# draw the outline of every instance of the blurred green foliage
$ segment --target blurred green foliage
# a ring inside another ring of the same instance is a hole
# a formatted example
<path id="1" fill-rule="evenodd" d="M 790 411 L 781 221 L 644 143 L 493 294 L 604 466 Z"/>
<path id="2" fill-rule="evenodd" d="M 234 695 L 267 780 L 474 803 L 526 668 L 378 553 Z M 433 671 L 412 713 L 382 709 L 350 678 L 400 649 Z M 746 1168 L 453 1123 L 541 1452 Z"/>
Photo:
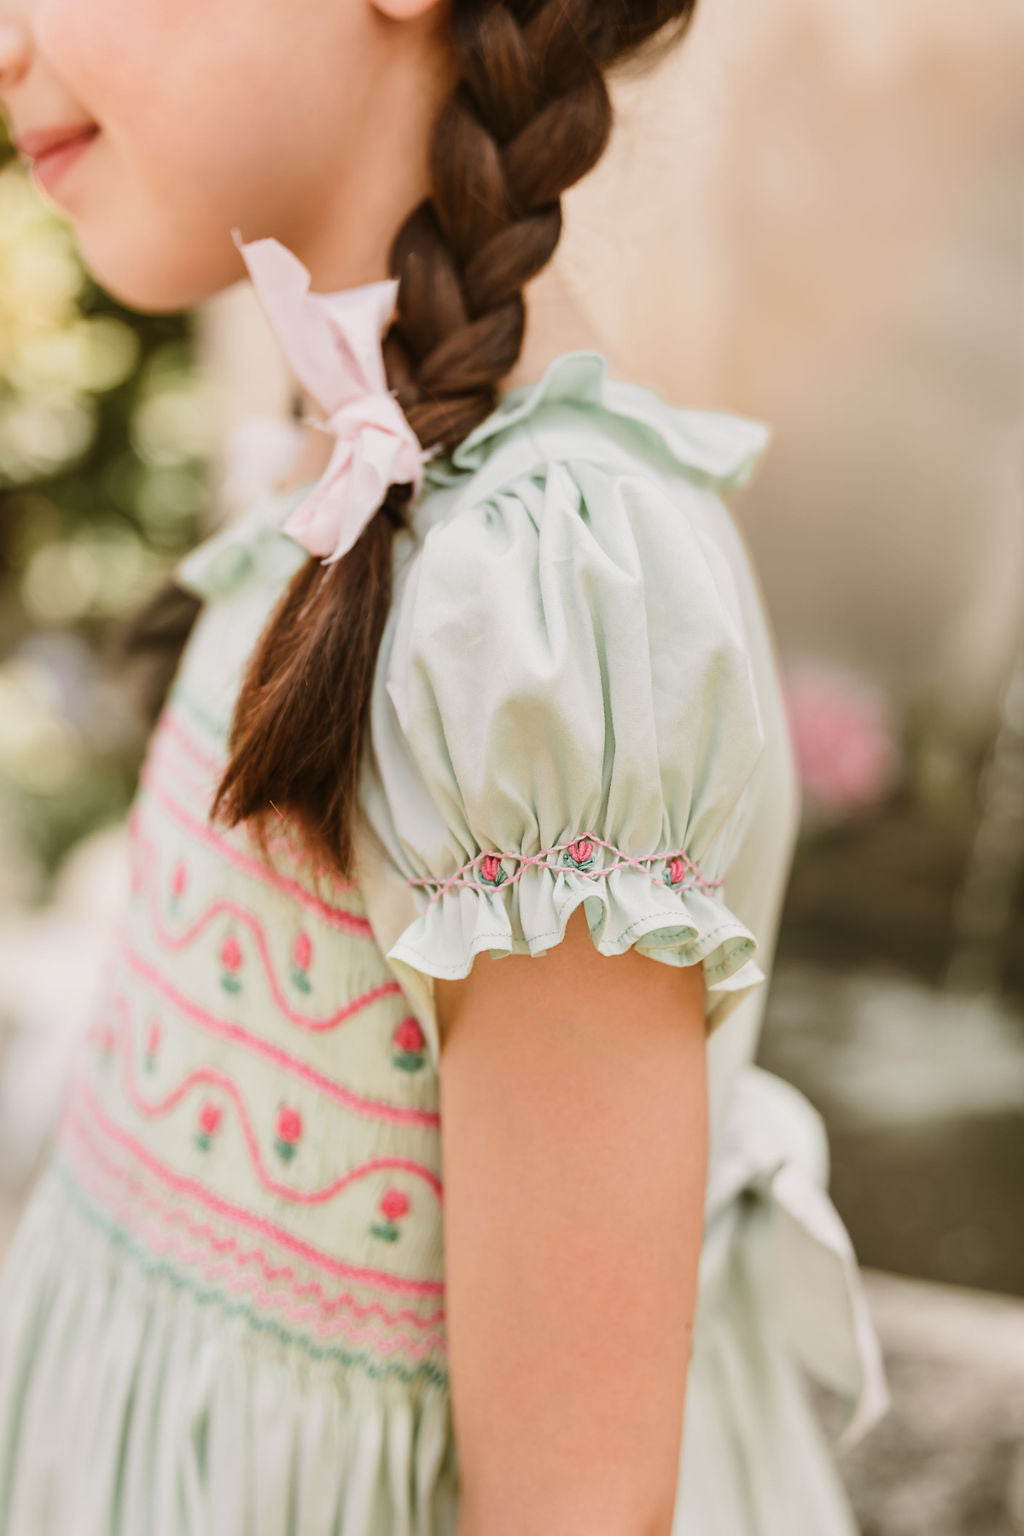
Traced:
<path id="1" fill-rule="evenodd" d="M 121 308 L 82 268 L 69 227 L 36 191 L 22 168 L 8 157 L 0 174 L 0 903 L 45 897 L 49 877 L 70 845 L 93 828 L 124 813 L 132 792 L 141 744 L 131 710 L 98 661 L 110 624 L 139 604 L 201 533 L 210 449 L 208 385 L 197 369 L 194 327 L 189 314 L 141 315 Z"/>

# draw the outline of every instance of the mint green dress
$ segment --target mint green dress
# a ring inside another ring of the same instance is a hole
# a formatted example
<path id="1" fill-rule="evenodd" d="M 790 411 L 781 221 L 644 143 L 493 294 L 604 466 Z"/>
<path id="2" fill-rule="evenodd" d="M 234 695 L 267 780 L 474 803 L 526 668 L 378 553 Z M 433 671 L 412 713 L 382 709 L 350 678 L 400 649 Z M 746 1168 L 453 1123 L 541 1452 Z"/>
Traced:
<path id="1" fill-rule="evenodd" d="M 206 600 L 150 745 L 130 819 L 131 895 L 52 1144 L 0 1273 L 0 1534 L 14 1536 L 454 1536 L 460 1486 L 449 1404 L 435 977 L 465 977 L 478 953 L 543 955 L 561 941 L 570 912 L 582 904 L 596 951 L 704 969 L 711 1138 L 705 1226 L 676 1509 L 675 1536 L 851 1536 L 856 1527 L 808 1394 L 807 1372 L 837 1391 L 854 1438 L 886 1408 L 885 1381 L 850 1241 L 826 1193 L 828 1154 L 820 1116 L 797 1090 L 752 1064 L 799 813 L 797 784 L 771 637 L 747 553 L 721 494 L 747 480 L 770 435 L 763 424 L 733 415 L 670 407 L 647 388 L 609 380 L 602 354 L 563 354 L 534 386 L 511 391 L 453 453 L 433 460 L 410 526 L 395 537 L 395 592 L 377 666 L 364 766 L 356 880 L 343 883 L 314 868 L 283 821 L 265 866 L 247 832 L 208 822 L 241 669 L 286 581 L 307 556 L 279 527 L 303 492 L 267 493 L 183 560 L 179 579 Z"/>

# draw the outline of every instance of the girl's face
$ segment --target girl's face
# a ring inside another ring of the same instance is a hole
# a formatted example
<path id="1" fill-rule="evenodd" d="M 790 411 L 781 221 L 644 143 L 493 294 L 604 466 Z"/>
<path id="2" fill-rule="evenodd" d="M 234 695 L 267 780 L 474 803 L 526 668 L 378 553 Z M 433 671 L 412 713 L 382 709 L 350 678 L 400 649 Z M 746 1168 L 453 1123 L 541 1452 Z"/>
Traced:
<path id="1" fill-rule="evenodd" d="M 43 129 L 96 126 L 95 136 L 43 190 L 73 224 L 84 261 L 98 281 L 125 304 L 151 312 L 188 307 L 245 275 L 230 232 L 236 225 L 246 241 L 272 234 L 289 246 L 310 269 L 315 290 L 345 287 L 387 276 L 387 248 L 401 221 L 428 189 L 427 152 L 430 129 L 450 84 L 446 0 L 110 0 L 0 0 L 0 101 L 15 143 Z"/>

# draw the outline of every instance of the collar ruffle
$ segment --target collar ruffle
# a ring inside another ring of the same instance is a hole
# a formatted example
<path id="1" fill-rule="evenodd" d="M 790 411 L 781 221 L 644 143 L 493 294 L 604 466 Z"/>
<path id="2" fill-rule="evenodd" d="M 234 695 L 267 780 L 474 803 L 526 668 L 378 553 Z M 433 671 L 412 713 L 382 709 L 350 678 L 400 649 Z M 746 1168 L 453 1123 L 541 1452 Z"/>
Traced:
<path id="1" fill-rule="evenodd" d="M 672 406 L 650 387 L 609 378 L 607 356 L 593 349 L 566 352 L 553 360 L 536 383 L 505 391 L 494 410 L 448 453 L 434 457 L 425 466 L 424 496 L 434 487 L 451 486 L 480 471 L 503 450 L 514 454 L 514 444 L 521 441 L 525 455 L 534 454 L 549 436 L 554 454 L 577 433 L 584 457 L 595 439 L 611 444 L 618 438 L 635 461 L 638 450 L 656 469 L 686 473 L 699 482 L 723 491 L 747 483 L 772 437 L 772 428 L 766 423 L 734 413 Z M 175 569 L 175 579 L 203 598 L 221 597 L 250 579 L 277 579 L 302 565 L 307 553 L 280 528 L 315 483 L 311 481 L 283 493 L 267 488 L 238 517 L 195 547 Z"/>
<path id="2" fill-rule="evenodd" d="M 596 349 L 581 349 L 561 354 L 550 363 L 538 381 L 505 392 L 495 409 L 448 454 L 439 456 L 426 467 L 427 482 L 450 484 L 462 474 L 479 470 L 508 434 L 528 423 L 533 433 L 546 423 L 560 427 L 571 419 L 600 419 L 603 431 L 620 427 L 631 435 L 632 444 L 643 447 L 657 460 L 670 463 L 723 490 L 746 484 L 774 433 L 767 423 L 734 413 L 669 405 L 652 387 L 610 378 L 607 355 Z"/>

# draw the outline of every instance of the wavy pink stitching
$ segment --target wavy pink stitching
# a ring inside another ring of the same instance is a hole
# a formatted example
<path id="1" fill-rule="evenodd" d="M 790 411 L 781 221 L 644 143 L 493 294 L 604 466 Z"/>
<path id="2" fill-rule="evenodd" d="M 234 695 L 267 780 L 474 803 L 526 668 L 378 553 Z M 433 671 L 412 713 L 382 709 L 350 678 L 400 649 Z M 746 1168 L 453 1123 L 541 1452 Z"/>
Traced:
<path id="1" fill-rule="evenodd" d="M 159 768 L 162 773 L 165 769 L 175 782 L 192 769 L 198 770 L 200 777 L 188 781 L 189 792 L 209 807 L 213 788 L 221 776 L 224 766 L 208 754 L 193 740 L 181 721 L 168 706 L 151 735 L 143 767 L 152 774 Z M 308 851 L 293 843 L 283 830 L 268 841 L 268 848 L 285 852 L 297 867 L 311 862 Z M 355 889 L 354 883 L 337 881 L 339 890 Z"/>
<path id="2" fill-rule="evenodd" d="M 72 1080 L 80 1097 L 88 1103 L 94 1120 L 108 1136 L 163 1181 L 182 1194 L 191 1196 L 223 1217 L 258 1231 L 273 1241 L 333 1274 L 414 1294 L 444 1294 L 444 1281 L 413 1280 L 378 1269 L 352 1265 L 336 1259 L 273 1223 L 219 1197 L 199 1182 L 176 1173 L 161 1163 L 147 1148 L 109 1118 L 87 1080 L 80 1073 Z M 61 1120 L 71 1122 L 80 1112 L 69 1094 Z"/>
<path id="3" fill-rule="evenodd" d="M 168 705 L 151 740 L 151 750 L 155 754 L 157 746 L 163 747 L 165 736 L 173 739 L 193 762 L 218 782 L 226 766 L 207 752 L 196 742 L 175 710 Z M 268 848 L 272 851 L 283 851 L 297 867 L 309 866 L 315 875 L 329 874 L 339 891 L 357 889 L 354 881 L 344 880 L 316 863 L 308 849 L 296 845 L 285 832 L 268 839 Z M 209 785 L 204 783 L 203 790 L 208 791 Z"/>
<path id="4" fill-rule="evenodd" d="M 258 1181 L 269 1191 L 297 1204 L 325 1203 L 350 1185 L 383 1168 L 395 1168 L 414 1174 L 428 1184 L 434 1194 L 440 1197 L 441 1181 L 432 1170 L 412 1159 L 386 1156 L 358 1165 L 319 1190 L 302 1191 L 276 1180 L 266 1167 L 258 1140 L 241 1091 L 230 1075 L 216 1068 L 204 1067 L 193 1070 L 161 1100 L 147 1101 L 140 1091 L 132 1069 L 132 1049 L 129 1037 L 130 1017 L 126 998 L 120 997 L 115 1004 L 122 1020 L 118 1033 L 121 1047 L 122 1078 L 126 1092 L 140 1114 L 149 1119 L 157 1119 L 168 1113 L 184 1098 L 191 1087 L 205 1082 L 219 1086 L 233 1102 L 238 1113 L 243 1135 Z"/>
<path id="5" fill-rule="evenodd" d="M 378 1301 L 362 1306 L 348 1289 L 329 1297 L 317 1279 L 301 1282 L 290 1264 L 273 1264 L 260 1249 L 243 1249 L 233 1237 L 224 1235 L 202 1221 L 191 1221 L 186 1212 L 168 1204 L 104 1154 L 80 1124 L 77 1134 L 88 1144 L 92 1175 L 100 1168 L 107 1179 L 117 1181 L 130 1189 L 130 1203 L 113 1204 L 102 1183 L 83 1176 L 89 1163 L 75 1163 L 75 1177 L 132 1232 L 144 1230 L 131 1220 L 142 1205 L 164 1226 L 181 1226 L 201 1242 L 189 1250 L 182 1245 L 175 1256 L 190 1262 L 195 1254 L 211 1250 L 227 1257 L 202 1271 L 207 1279 L 220 1278 L 232 1262 L 240 1269 L 255 1263 L 268 1283 L 262 1290 L 252 1286 L 252 1297 L 268 1311 L 272 1306 L 294 1321 L 311 1312 L 323 1313 L 328 1328 L 331 1314 L 344 1309 L 363 1319 L 376 1314 L 389 1326 L 406 1322 L 417 1329 L 429 1329 L 446 1320 L 444 1306 L 422 1316 L 406 1307 L 391 1313 Z M 281 1302 L 279 1280 L 297 1298 L 312 1297 L 304 1312 L 286 1312 Z M 404 1342 L 407 1349 L 427 1349 L 429 1343 L 444 1346 L 444 1333 L 435 1333 L 423 1341 Z M 159 1250 L 147 1231 L 143 1241 L 156 1252 L 173 1252 L 169 1249 Z M 347 1332 L 348 1339 L 362 1336 Z M 401 1342 L 402 1332 L 396 1328 L 396 1335 Z"/>
<path id="6" fill-rule="evenodd" d="M 275 1265 L 259 1248 L 243 1249 L 235 1237 L 219 1233 L 207 1223 L 193 1221 L 185 1211 L 163 1200 L 126 1169 L 119 1166 L 105 1155 L 82 1120 L 76 1132 L 88 1147 L 88 1156 L 108 1177 L 125 1185 L 132 1191 L 132 1200 L 153 1212 L 161 1224 L 182 1226 L 216 1252 L 224 1254 L 232 1253 L 240 1268 L 255 1263 L 271 1286 L 282 1282 L 298 1298 L 308 1294 L 315 1300 L 319 1309 L 327 1314 L 346 1309 L 361 1317 L 377 1313 L 386 1324 L 408 1323 L 420 1330 L 445 1321 L 446 1309 L 441 1308 L 422 1316 L 406 1308 L 391 1313 L 378 1301 L 361 1305 L 349 1289 L 329 1296 L 317 1280 L 301 1280 L 290 1265 Z M 76 1178 L 82 1178 L 88 1163 L 79 1161 L 74 1168 Z M 107 1200 L 98 1184 L 91 1187 L 98 1199 Z M 131 1228 L 130 1213 L 125 1207 L 125 1224 Z"/>
<path id="7" fill-rule="evenodd" d="M 228 861 L 261 883 L 278 889 L 321 917 L 329 924 L 354 935 L 372 938 L 372 929 L 368 920 L 343 908 L 332 907 L 313 894 L 298 882 L 267 868 L 264 863 L 244 853 L 206 823 L 199 821 L 173 799 L 166 789 L 158 783 L 150 767 L 144 765 L 140 775 L 140 782 L 149 797 L 162 806 L 197 838 L 216 850 Z"/>
<path id="8" fill-rule="evenodd" d="M 216 1261 L 204 1241 L 189 1241 L 186 1236 L 167 1235 L 166 1226 L 154 1228 L 149 1222 L 132 1226 L 130 1219 L 136 1203 L 145 1198 L 137 1195 L 118 1201 L 87 1177 L 81 1182 L 95 1200 L 101 1200 L 117 1223 L 136 1233 L 154 1256 L 166 1258 L 219 1286 L 230 1296 L 245 1296 L 262 1315 L 275 1315 L 309 1331 L 318 1338 L 343 1338 L 352 1344 L 370 1344 L 383 1359 L 400 1352 L 412 1359 L 420 1359 L 445 1349 L 445 1332 L 426 1333 L 422 1338 L 412 1338 L 399 1329 L 387 1334 L 372 1324 L 361 1326 L 351 1318 L 325 1316 L 316 1302 L 294 1303 L 279 1291 L 259 1284 L 259 1276 L 238 1272 L 231 1258 Z M 173 1221 L 174 1212 L 168 1212 L 166 1217 Z"/>
<path id="9" fill-rule="evenodd" d="M 384 996 L 393 995 L 402 991 L 398 981 L 383 982 L 340 1007 L 334 1014 L 321 1018 L 313 1017 L 291 1008 L 283 996 L 273 971 L 273 964 L 262 928 L 257 919 L 238 903 L 226 898 L 213 904 L 197 921 L 194 927 L 199 928 L 221 911 L 229 911 L 253 930 L 261 958 L 268 976 L 272 996 L 279 1012 L 293 1025 L 313 1033 L 324 1033 L 333 1030 L 359 1010 Z M 153 913 L 153 925 L 160 942 L 170 948 L 183 948 L 194 935 L 187 932 L 179 941 L 164 928 L 158 916 Z"/>
<path id="10" fill-rule="evenodd" d="M 297 1026 L 315 1032 L 323 1032 L 335 1028 L 356 1008 L 386 992 L 390 993 L 400 989 L 398 983 L 391 981 L 381 984 L 330 1017 L 318 1019 L 291 1007 L 280 986 L 263 926 L 258 917 L 242 904 L 230 898 L 219 898 L 195 918 L 180 934 L 174 935 L 163 922 L 158 896 L 151 877 L 149 885 L 149 902 L 152 928 L 161 945 L 172 950 L 186 948 L 212 919 L 226 911 L 247 926 L 253 935 L 274 1001 L 281 1015 Z M 136 842 L 153 855 L 148 867 L 154 874 L 158 868 L 157 844 L 145 834 L 138 823 L 133 830 Z"/>
<path id="11" fill-rule="evenodd" d="M 575 872 L 593 879 L 605 876 L 622 866 L 634 867 L 648 873 L 650 864 L 679 860 L 693 877 L 689 882 L 684 881 L 672 886 L 673 891 L 696 887 L 706 892 L 724 885 L 724 877 L 711 880 L 703 877 L 697 865 L 681 850 L 635 858 L 625 854 L 614 845 L 591 834 L 582 834 L 578 837 L 531 855 L 485 850 L 455 871 L 453 875 L 442 881 L 429 877 L 410 878 L 405 882 L 409 886 L 437 886 L 427 905 L 439 899 L 448 889 L 461 888 L 499 890 L 516 883 L 530 866 L 534 865 L 563 871 L 571 867 L 557 860 L 553 863 L 547 861 L 547 855 L 556 854 L 581 842 L 589 842 L 620 855 L 619 862 L 596 871 L 576 868 Z M 513 859 L 521 867 L 497 886 L 493 882 L 464 880 L 460 878 L 466 871 L 474 869 L 486 858 Z"/>
<path id="12" fill-rule="evenodd" d="M 126 933 L 121 931 L 120 952 L 126 964 L 176 1009 L 213 1035 L 232 1040 L 274 1062 L 342 1104 L 373 1118 L 393 1123 L 409 1123 L 435 1126 L 440 1124 L 439 1112 L 411 1107 L 397 1106 L 363 1098 L 272 1043 L 252 1034 L 237 1024 L 218 1018 L 183 996 L 155 968 L 142 958 L 131 944 Z M 401 990 L 397 983 L 382 990 Z"/>

